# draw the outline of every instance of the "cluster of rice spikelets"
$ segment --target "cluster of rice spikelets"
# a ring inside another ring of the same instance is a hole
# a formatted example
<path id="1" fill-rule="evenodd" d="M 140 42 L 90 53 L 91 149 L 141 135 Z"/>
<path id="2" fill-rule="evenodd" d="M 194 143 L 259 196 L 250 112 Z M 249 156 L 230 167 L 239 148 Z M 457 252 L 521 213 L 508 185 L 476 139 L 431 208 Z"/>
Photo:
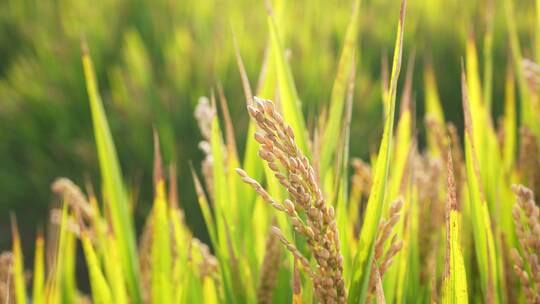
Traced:
<path id="1" fill-rule="evenodd" d="M 259 280 L 259 284 L 257 290 L 257 299 L 261 304 L 272 303 L 272 299 L 273 291 L 277 282 L 277 277 L 279 270 L 282 251 L 282 246 L 278 237 L 278 236 L 270 232 L 266 241 L 265 248 L 265 253 L 261 270 L 261 276 Z"/>
<path id="2" fill-rule="evenodd" d="M 94 211 L 92 207 L 89 202 L 87 197 L 78 186 L 69 179 L 64 177 L 58 177 L 51 185 L 51 190 L 55 193 L 62 196 L 65 202 L 82 217 L 87 220 L 91 220 L 95 215 Z"/>
<path id="3" fill-rule="evenodd" d="M 334 208 L 328 205 L 317 182 L 315 172 L 308 160 L 302 153 L 296 143 L 292 128 L 284 122 L 282 116 L 276 112 L 272 101 L 255 98 L 254 104 L 248 106 L 249 113 L 261 131 L 255 133 L 255 139 L 260 143 L 259 156 L 265 161 L 277 180 L 288 192 L 290 197 L 281 204 L 275 201 L 265 189 L 255 180 L 249 177 L 245 171 L 238 169 L 237 171 L 244 181 L 255 189 L 263 199 L 279 211 L 284 212 L 288 215 L 295 230 L 305 238 L 317 264 L 316 270 L 312 272 L 309 262 L 300 253 L 293 244 L 287 241 L 278 228 L 274 227 L 273 231 L 287 248 L 299 261 L 303 269 L 312 277 L 316 298 L 325 303 L 345 303 L 347 298 L 343 274 L 342 257 L 340 253 L 340 243 L 336 225 Z M 302 220 L 300 212 L 305 214 L 306 219 Z"/>
<path id="4" fill-rule="evenodd" d="M 354 229 L 353 231 L 355 236 L 359 234 L 362 226 L 363 214 L 365 210 L 365 203 L 360 203 L 366 201 L 369 197 L 373 180 L 372 173 L 372 169 L 369 164 L 358 158 L 353 158 L 351 165 L 353 169 L 353 174 L 351 178 L 350 204 L 349 206 L 350 218 L 355 219 L 353 221 Z"/>
<path id="5" fill-rule="evenodd" d="M 442 177 L 442 167 L 440 159 L 426 156 L 418 156 L 414 162 L 415 181 L 418 185 L 419 189 L 422 189 L 419 194 L 420 217 L 424 220 L 419 223 L 421 231 L 435 231 L 441 228 L 444 222 L 444 210 L 443 205 L 440 200 L 439 193 L 440 184 Z M 433 266 L 436 262 L 437 254 L 439 247 L 440 238 L 439 234 L 433 233 L 424 233 L 419 235 L 420 243 L 426 245 L 421 252 L 421 260 L 426 261 L 430 265 L 421 269 L 421 274 L 423 278 L 433 277 L 435 276 L 429 273 L 435 271 L 435 267 Z"/>
<path id="6" fill-rule="evenodd" d="M 378 291 L 379 287 L 382 289 L 379 285 L 381 279 L 390 266 L 395 256 L 401 249 L 403 245 L 403 242 L 397 240 L 397 236 L 395 233 L 392 237 L 385 253 L 384 251 L 385 245 L 392 234 L 394 229 L 400 218 L 400 214 L 403 204 L 403 199 L 398 197 L 390 206 L 388 217 L 387 219 L 383 219 L 379 225 L 379 231 L 375 247 L 375 252 L 369 284 L 370 294 L 376 294 L 379 303 L 383 296 L 384 298 L 384 293 L 381 295 Z"/>
<path id="7" fill-rule="evenodd" d="M 520 149 L 519 160 L 519 164 L 521 173 L 528 182 L 532 191 L 537 192 L 540 190 L 540 173 L 537 168 L 540 168 L 540 158 L 538 148 L 537 139 L 530 129 L 525 126 L 523 126 L 520 130 L 521 145 Z"/>
<path id="8" fill-rule="evenodd" d="M 362 160 L 358 158 L 354 158 L 351 163 L 351 165 L 354 171 L 353 175 L 351 178 L 351 182 L 353 186 L 353 189 L 357 189 L 363 197 L 368 197 L 370 192 L 369 193 L 372 183 L 372 171 L 370 165 Z"/>
<path id="9" fill-rule="evenodd" d="M 519 251 L 515 248 L 512 249 L 511 254 L 514 264 L 514 269 L 522 284 L 528 303 L 540 303 L 540 263 L 539 259 L 540 249 L 540 220 L 539 222 L 540 210 L 534 200 L 534 195 L 531 190 L 521 185 L 514 185 L 512 188 L 517 198 L 517 202 L 514 206 L 513 213 L 516 234 L 521 248 Z"/>
<path id="10" fill-rule="evenodd" d="M 211 127 L 212 119 L 217 113 L 207 97 L 201 96 L 195 109 L 194 115 L 203 138 L 198 147 L 203 152 L 205 157 L 201 164 L 201 168 L 206 186 L 209 191 L 208 192 L 212 197 L 213 193 L 213 161 L 210 142 L 211 140 Z"/>
<path id="11" fill-rule="evenodd" d="M 63 199 L 74 212 L 76 219 L 68 218 L 67 228 L 76 235 L 79 236 L 82 230 L 89 236 L 92 238 L 96 231 L 88 225 L 96 225 L 94 208 L 90 204 L 86 196 L 77 185 L 67 178 L 62 177 L 56 179 L 51 186 L 52 191 L 63 198 Z M 58 209 L 52 209 L 50 214 L 52 223 L 55 224 L 60 225 L 62 217 L 62 211 Z"/>
<path id="12" fill-rule="evenodd" d="M 527 83 L 530 87 L 533 90 L 539 86 L 540 84 L 540 66 L 532 60 L 528 59 L 522 59 L 522 64 L 524 75 L 527 81 Z"/>
<path id="13" fill-rule="evenodd" d="M 6 251 L 0 254 L 0 303 L 10 303 L 10 300 L 14 298 L 14 287 L 12 281 L 13 272 L 12 269 L 13 257 L 11 253 Z"/>

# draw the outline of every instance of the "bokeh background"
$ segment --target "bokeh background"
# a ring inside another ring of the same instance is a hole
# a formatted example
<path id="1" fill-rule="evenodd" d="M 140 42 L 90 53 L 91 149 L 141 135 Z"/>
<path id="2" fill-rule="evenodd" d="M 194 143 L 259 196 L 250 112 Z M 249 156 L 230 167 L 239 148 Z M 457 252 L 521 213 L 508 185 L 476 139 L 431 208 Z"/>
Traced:
<path id="1" fill-rule="evenodd" d="M 26 250 L 33 242 L 36 229 L 48 221 L 48 209 L 55 200 L 49 185 L 58 176 L 69 177 L 81 186 L 88 179 L 98 188 L 99 174 L 88 103 L 80 57 L 80 40 L 86 39 L 95 64 L 98 79 L 126 182 L 136 195 L 136 218 L 139 229 L 149 209 L 152 186 L 152 126 L 160 132 L 166 163 L 177 159 L 179 174 L 178 185 L 181 204 L 186 211 L 188 223 L 201 238 L 205 237 L 189 170 L 189 160 L 199 171 L 202 154 L 197 145 L 201 138 L 193 113 L 199 96 L 207 96 L 221 84 L 229 102 L 240 152 L 244 143 L 248 117 L 234 54 L 232 32 L 236 36 L 252 87 L 256 85 L 267 42 L 266 10 L 264 0 L 1 0 L 0 5 L 0 251 L 10 247 L 9 211 L 17 215 Z M 475 0 L 409 0 L 406 23 L 404 59 L 416 54 L 413 89 L 420 137 L 422 130 L 423 70 L 428 63 L 433 66 L 447 118 L 461 126 L 459 79 L 460 64 L 467 35 L 475 38 L 481 59 L 485 47 L 484 36 L 493 12 L 494 117 L 499 113 L 503 98 L 502 85 L 509 56 L 508 36 L 503 1 Z M 273 1 L 281 11 L 281 36 L 288 50 L 296 84 L 308 122 L 323 110 L 329 98 L 340 50 L 351 10 L 352 0 Z M 351 155 L 365 158 L 375 149 L 382 129 L 381 66 L 393 48 L 399 5 L 398 0 L 363 0 L 361 6 L 356 87 L 351 137 Z M 515 0 L 516 18 L 525 57 L 533 53 L 531 33 L 536 21 L 534 1 Z"/>

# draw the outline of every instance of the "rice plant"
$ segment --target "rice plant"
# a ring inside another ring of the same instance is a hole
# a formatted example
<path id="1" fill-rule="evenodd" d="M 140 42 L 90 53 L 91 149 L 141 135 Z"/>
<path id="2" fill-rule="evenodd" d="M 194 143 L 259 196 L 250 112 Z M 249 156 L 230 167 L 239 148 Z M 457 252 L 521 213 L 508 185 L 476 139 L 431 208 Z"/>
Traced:
<path id="1" fill-rule="evenodd" d="M 533 193 L 540 188 L 540 107 L 538 99 L 540 73 L 539 58 L 527 59 L 522 56 L 511 0 L 505 1 L 512 59 L 506 74 L 504 110 L 498 126 L 493 122 L 491 90 L 494 67 L 489 47 L 490 33 L 486 33 L 486 56 L 480 57 L 474 39 L 467 36 L 459 80 L 464 121 L 463 129 L 446 120 L 432 66 L 424 63 L 425 121 L 416 120 L 416 100 L 412 91 L 414 56 L 409 56 L 400 97 L 397 89 L 402 70 L 407 3 L 402 1 L 395 27 L 395 43 L 390 73 L 382 82 L 383 129 L 377 148 L 368 161 L 350 156 L 350 141 L 363 140 L 351 131 L 355 90 L 359 76 L 357 43 L 361 4 L 354 0 L 326 109 L 311 121 L 306 121 L 280 28 L 279 11 L 267 2 L 268 47 L 257 87 L 253 90 L 235 39 L 235 55 L 245 99 L 244 115 L 250 118 L 243 153 L 238 153 L 233 120 L 222 87 L 200 99 L 194 114 L 202 135 L 199 147 L 206 156 L 201 164 L 190 163 L 195 194 L 211 241 L 205 245 L 189 228 L 177 188 L 177 162 L 163 163 L 160 127 L 153 129 L 153 169 L 153 203 L 141 233 L 137 234 L 133 220 L 134 200 L 122 172 L 90 54 L 92 46 L 81 40 L 82 62 L 102 183 L 81 187 L 66 178 L 58 178 L 51 187 L 63 204 L 51 210 L 46 232 L 40 231 L 36 238 L 33 269 L 25 268 L 20 235 L 15 214 L 11 216 L 12 250 L 0 255 L 0 301 L 8 303 L 391 303 L 540 303 L 540 212 Z M 79 247 L 85 258 L 91 292 L 82 292 L 75 272 Z M 424 146 L 419 143 L 421 135 L 427 140 Z M 426 134 L 418 133 L 423 123 Z"/>

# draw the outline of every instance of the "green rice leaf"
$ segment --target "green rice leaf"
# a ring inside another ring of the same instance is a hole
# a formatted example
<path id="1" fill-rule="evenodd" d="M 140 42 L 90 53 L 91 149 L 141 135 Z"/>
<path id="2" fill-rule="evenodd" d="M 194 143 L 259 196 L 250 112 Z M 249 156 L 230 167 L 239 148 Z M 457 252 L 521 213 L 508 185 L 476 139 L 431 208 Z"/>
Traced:
<path id="1" fill-rule="evenodd" d="M 430 116 L 434 118 L 439 124 L 444 124 L 445 120 L 444 113 L 441 105 L 441 101 L 439 95 L 438 88 L 436 80 L 435 73 L 431 64 L 426 64 L 424 70 L 424 88 L 426 96 L 425 98 L 426 106 L 426 116 Z"/>
<path id="2" fill-rule="evenodd" d="M 535 134 L 537 138 L 540 138 L 540 121 L 538 117 L 540 109 L 532 102 L 533 94 L 530 92 L 526 77 L 525 76 L 522 62 L 523 58 L 520 44 L 519 37 L 514 10 L 514 1 L 510 0 L 505 0 L 504 5 L 510 42 L 510 47 L 518 85 L 518 89 L 520 97 L 520 113 L 521 123 L 526 126 Z M 537 2 L 537 12 L 539 12 L 540 10 Z M 537 140 L 539 149 L 540 147 L 540 141 Z"/>
<path id="3" fill-rule="evenodd" d="M 484 59 L 483 82 L 483 93 L 484 103 L 488 111 L 491 111 L 492 107 L 492 94 L 493 72 L 493 41 L 494 23 L 493 25 L 494 17 L 494 0 L 487 0 L 486 3 L 486 30 L 483 41 L 484 43 L 483 53 Z"/>
<path id="4" fill-rule="evenodd" d="M 510 68 L 508 68 L 505 84 L 505 94 L 504 111 L 503 124 L 504 136 L 503 151 L 502 150 L 505 173 L 510 174 L 515 163 L 516 143 L 516 137 L 517 125 L 515 93 L 515 83 L 513 74 Z"/>
<path id="5" fill-rule="evenodd" d="M 197 201 L 201 210 L 210 238 L 212 245 L 216 247 L 219 245 L 216 234 L 217 232 L 216 227 L 210 206 L 207 199 L 200 181 L 197 176 L 193 168 L 191 168 L 192 176 L 197 196 Z"/>
<path id="6" fill-rule="evenodd" d="M 337 162 L 336 166 L 341 172 L 337 175 L 340 179 L 336 188 L 337 198 L 336 208 L 337 212 L 336 219 L 338 229 L 341 240 L 346 240 L 340 242 L 342 254 L 344 258 L 343 274 L 345 279 L 350 278 L 351 266 L 353 257 L 351 251 L 347 247 L 346 242 L 352 238 L 352 232 L 347 224 L 348 214 L 347 206 L 349 190 L 348 182 L 349 176 L 348 168 L 349 163 L 350 130 L 356 73 L 354 67 L 350 72 L 348 83 L 347 101 L 345 106 L 344 117 L 342 124 L 340 143 L 344 142 L 337 151 L 338 155 L 342 155 L 341 159 Z M 351 60 L 351 66 L 355 67 L 355 55 Z"/>
<path id="7" fill-rule="evenodd" d="M 479 168 L 473 137 L 474 129 L 471 119 L 466 78 L 464 73 L 462 73 L 462 83 L 463 105 L 465 121 L 465 153 L 467 180 L 470 200 L 471 218 L 472 233 L 474 238 L 475 252 L 480 274 L 482 291 L 486 300 L 490 299 L 498 303 L 499 299 L 496 293 L 498 290 L 497 270 L 495 244 L 490 221 L 490 217 L 484 190 L 480 177 Z"/>
<path id="8" fill-rule="evenodd" d="M 262 178 L 263 174 L 263 165 L 261 160 L 257 154 L 259 144 L 254 140 L 253 135 L 256 130 L 256 126 L 253 121 L 249 120 L 248 130 L 246 136 L 245 154 L 242 167 L 254 178 L 258 180 Z M 242 84 L 247 105 L 253 104 L 253 94 L 241 55 L 237 44 L 236 37 L 233 35 L 236 59 L 242 80 Z M 249 197 L 249 201 L 254 201 L 256 197 L 254 191 L 248 192 Z M 263 66 L 263 73 L 268 64 L 268 62 L 265 62 Z"/>
<path id="9" fill-rule="evenodd" d="M 305 155 L 309 155 L 307 148 L 307 133 L 301 109 L 301 103 L 297 93 L 291 69 L 285 57 L 285 53 L 280 39 L 278 29 L 272 13 L 270 11 L 268 18 L 268 23 L 270 34 L 271 47 L 276 71 L 276 77 L 279 89 L 281 106 L 284 118 L 291 126 L 294 132 L 297 145 Z"/>
<path id="10" fill-rule="evenodd" d="M 98 153 L 100 167 L 104 189 L 112 220 L 112 225 L 118 241 L 119 245 L 123 271 L 127 280 L 129 292 L 134 303 L 141 303 L 141 297 L 138 264 L 134 228 L 128 204 L 128 197 L 123 183 L 121 171 L 114 145 L 97 85 L 96 79 L 92 62 L 84 42 L 82 59 L 93 122 L 95 139 Z"/>
<path id="11" fill-rule="evenodd" d="M 443 129 L 445 128 L 445 119 L 438 91 L 434 70 L 431 64 L 426 64 L 424 70 L 425 112 L 425 116 L 426 120 L 432 120 Z M 440 151 L 437 136 L 432 128 L 426 128 L 427 144 L 429 152 L 435 156 L 442 155 L 444 151 Z"/>
<path id="12" fill-rule="evenodd" d="M 373 184 L 366 208 L 365 219 L 360 236 L 359 247 L 354 263 L 350 288 L 349 303 L 363 303 L 366 299 L 371 267 L 374 255 L 374 246 L 378 227 L 382 214 L 383 207 L 387 190 L 387 182 L 389 165 L 391 150 L 391 140 L 393 136 L 393 132 L 397 83 L 401 66 L 401 61 L 403 45 L 403 35 L 406 5 L 406 0 L 402 0 L 394 52 L 394 56 L 389 91 L 386 102 L 388 106 L 389 111 L 386 116 L 386 120 L 379 152 L 376 163 Z"/>
<path id="13" fill-rule="evenodd" d="M 62 208 L 61 220 L 60 220 L 58 241 L 55 245 L 54 263 L 51 271 L 48 277 L 46 295 L 46 299 L 45 303 L 59 303 L 62 299 L 61 289 L 63 278 L 63 268 L 64 264 L 62 262 L 66 253 L 66 240 L 68 232 L 67 229 L 67 225 L 69 216 L 68 211 L 68 204 L 64 202 Z"/>
<path id="14" fill-rule="evenodd" d="M 223 218 L 231 218 L 237 209 L 235 200 L 229 200 L 228 191 L 229 184 L 228 186 L 226 175 L 225 153 L 221 129 L 217 115 L 213 116 L 211 124 L 211 152 L 213 161 L 212 165 L 213 175 L 213 188 L 214 210 L 219 248 L 222 253 L 227 253 L 227 248 L 225 234 L 225 224 Z M 215 110 L 215 100 L 212 96 L 212 106 Z"/>
<path id="15" fill-rule="evenodd" d="M 357 42 L 360 5 L 360 0 L 355 0 L 353 6 L 351 15 L 347 29 L 340 57 L 336 76 L 334 81 L 330 103 L 329 115 L 324 132 L 322 140 L 323 144 L 320 154 L 320 166 L 321 176 L 326 176 L 326 171 L 331 162 L 331 158 L 335 151 L 339 136 L 335 135 L 340 133 L 346 100 L 346 95 L 348 79 L 348 75 L 351 73 L 351 69 L 355 69 L 353 58 L 355 51 Z"/>

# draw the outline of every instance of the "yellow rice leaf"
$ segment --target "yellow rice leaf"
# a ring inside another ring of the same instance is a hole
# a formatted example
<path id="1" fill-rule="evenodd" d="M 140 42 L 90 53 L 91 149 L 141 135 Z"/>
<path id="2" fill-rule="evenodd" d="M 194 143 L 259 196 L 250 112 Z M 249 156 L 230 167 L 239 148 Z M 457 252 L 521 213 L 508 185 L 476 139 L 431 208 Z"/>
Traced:
<path id="1" fill-rule="evenodd" d="M 86 234 L 82 232 L 81 239 L 83 250 L 85 253 L 90 279 L 90 283 L 92 292 L 92 299 L 94 303 L 111 303 L 112 299 L 111 292 L 107 282 L 103 274 L 93 246 L 90 240 Z"/>
<path id="2" fill-rule="evenodd" d="M 36 238 L 35 247 L 34 267 L 33 276 L 33 290 L 32 295 L 33 303 L 38 304 L 45 304 L 44 293 L 44 285 L 45 269 L 44 264 L 45 258 L 44 247 L 45 247 L 43 235 L 40 230 Z"/>
<path id="3" fill-rule="evenodd" d="M 449 239 L 447 242 L 447 247 L 450 252 L 449 260 L 449 276 L 444 278 L 443 282 L 441 299 L 441 303 L 447 303 L 464 304 L 468 303 L 467 279 L 460 241 L 460 227 L 461 217 L 458 211 L 452 209 L 449 216 L 447 232 L 449 235 Z"/>
<path id="4" fill-rule="evenodd" d="M 487 117 L 486 119 L 487 112 L 484 107 L 483 101 L 481 95 L 481 85 L 479 72 L 477 50 L 473 37 L 469 36 L 466 43 L 466 74 L 468 97 L 469 102 L 472 127 L 475 131 L 471 136 L 472 139 L 479 158 L 478 158 L 480 169 L 481 170 L 485 167 L 484 163 L 486 158 L 482 157 L 484 153 L 486 137 L 485 130 L 487 122 Z"/>
<path id="5" fill-rule="evenodd" d="M 211 277 L 207 276 L 206 275 L 203 279 L 203 288 L 202 286 L 203 291 L 202 291 L 204 296 L 203 296 L 205 304 L 215 304 L 220 303 L 218 299 L 217 288 L 215 282 Z"/>
<path id="6" fill-rule="evenodd" d="M 447 304 L 468 304 L 467 277 L 461 247 L 461 216 L 456 195 L 456 187 L 454 179 L 454 170 L 452 160 L 451 150 L 449 148 L 447 160 L 447 180 L 446 233 L 446 246 L 445 269 L 442 285 L 441 303 Z"/>
<path id="7" fill-rule="evenodd" d="M 15 216 L 12 213 L 11 217 L 12 239 L 13 268 L 12 270 L 14 282 L 15 297 L 16 303 L 26 303 L 26 289 L 24 275 L 24 262 L 19 232 Z"/>
<path id="8" fill-rule="evenodd" d="M 106 275 L 111 288 L 111 295 L 114 299 L 114 303 L 122 304 L 124 303 L 128 303 L 127 296 L 127 292 L 125 284 L 125 280 L 121 269 L 117 266 L 121 263 L 119 255 L 117 241 L 112 233 L 108 233 L 105 240 L 106 244 L 106 249 L 104 261 L 105 271 L 105 275 Z"/>
<path id="9" fill-rule="evenodd" d="M 172 303 L 172 275 L 171 271 L 172 267 L 171 257 L 170 236 L 170 231 L 167 213 L 167 205 L 165 197 L 165 185 L 163 180 L 159 180 L 157 186 L 152 213 L 152 248 L 151 252 L 152 256 L 152 303 Z"/>

